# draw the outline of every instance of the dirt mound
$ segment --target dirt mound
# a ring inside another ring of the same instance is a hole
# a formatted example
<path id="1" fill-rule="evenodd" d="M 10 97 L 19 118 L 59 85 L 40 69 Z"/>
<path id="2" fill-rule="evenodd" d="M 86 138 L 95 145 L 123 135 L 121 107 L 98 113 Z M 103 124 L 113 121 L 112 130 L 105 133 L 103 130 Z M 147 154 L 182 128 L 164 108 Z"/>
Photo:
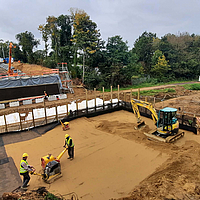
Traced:
<path id="1" fill-rule="evenodd" d="M 199 170 L 200 162 L 199 158 L 200 154 L 200 144 L 193 141 L 189 141 L 183 146 L 185 147 L 180 148 L 178 152 L 174 152 L 169 159 L 152 174 L 144 180 L 131 192 L 131 196 L 123 199 L 124 200 L 131 200 L 133 199 L 138 200 L 145 199 L 143 200 L 152 199 L 171 199 L 177 200 L 180 199 L 191 199 L 195 200 L 200 199 L 200 174 Z M 121 198 L 118 200 L 122 200 Z"/>
<path id="2" fill-rule="evenodd" d="M 147 132 L 151 129 L 147 126 L 139 130 L 132 129 L 137 124 L 133 123 L 120 123 L 120 121 L 115 121 L 101 120 L 95 127 L 100 130 L 111 134 L 118 135 L 122 137 L 127 139 L 136 141 L 161 152 L 161 153 L 166 153 L 170 155 L 169 159 L 159 167 L 156 170 L 156 171 L 146 178 L 137 186 L 134 189 L 129 197 L 120 198 L 117 200 L 143 200 L 154 199 L 158 200 L 163 199 L 167 200 L 193 199 L 195 200 L 200 199 L 200 170 L 199 172 L 200 162 L 199 158 L 200 154 L 200 145 L 198 142 L 190 140 L 191 141 L 186 141 L 184 145 L 178 146 L 176 144 L 159 142 L 153 141 L 149 141 L 143 133 L 143 132 Z"/>
<path id="3" fill-rule="evenodd" d="M 15 62 L 11 65 L 16 69 L 19 70 L 24 73 L 28 73 L 27 74 L 32 72 L 36 72 L 37 70 L 37 72 L 47 70 L 49 70 L 49 68 L 44 67 L 40 65 L 31 64 L 21 63 Z"/>
<path id="4" fill-rule="evenodd" d="M 142 133 L 145 132 L 149 132 L 150 130 L 149 126 L 147 125 L 146 125 L 140 129 L 136 129 L 134 128 L 138 125 L 135 123 L 122 123 L 118 121 L 115 121 L 101 120 L 95 127 L 99 130 L 110 133 L 116 135 L 118 135 L 124 138 L 139 141 L 141 141 L 146 139 L 146 136 Z"/>

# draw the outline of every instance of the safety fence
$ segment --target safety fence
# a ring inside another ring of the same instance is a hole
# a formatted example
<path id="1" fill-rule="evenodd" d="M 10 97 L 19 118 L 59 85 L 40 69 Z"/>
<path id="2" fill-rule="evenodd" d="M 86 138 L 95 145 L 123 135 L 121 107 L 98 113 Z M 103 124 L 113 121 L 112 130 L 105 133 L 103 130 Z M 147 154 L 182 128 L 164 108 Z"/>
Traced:
<path id="1" fill-rule="evenodd" d="M 113 99 L 109 102 L 103 102 L 97 104 L 96 101 L 98 99 L 92 99 L 95 101 L 92 107 L 87 105 L 88 103 L 86 100 L 85 104 L 85 108 L 80 108 L 80 104 L 76 101 L 73 106 L 72 110 L 71 104 L 67 104 L 58 106 L 50 107 L 44 107 L 39 109 L 28 108 L 22 109 L 18 109 L 16 113 L 11 113 L 8 115 L 4 115 L 0 116 L 1 125 L 0 126 L 0 133 L 6 133 L 20 131 L 29 130 L 33 128 L 36 128 L 41 126 L 48 125 L 48 130 L 50 125 L 54 126 L 60 124 L 60 119 L 63 122 L 72 120 L 77 118 L 84 117 L 92 117 L 112 112 L 121 110 L 125 110 L 133 112 L 132 107 L 130 101 L 125 101 L 121 100 Z M 196 117 L 194 117 L 182 114 L 177 114 L 177 117 L 180 124 L 180 128 L 186 130 L 191 131 L 197 134 L 198 130 L 197 121 Z M 151 118 L 151 112 L 147 109 L 139 106 L 140 114 L 143 116 Z M 18 122 L 14 123 L 11 123 L 7 120 L 9 117 L 18 118 Z M 16 116 L 11 116 L 14 115 Z"/>

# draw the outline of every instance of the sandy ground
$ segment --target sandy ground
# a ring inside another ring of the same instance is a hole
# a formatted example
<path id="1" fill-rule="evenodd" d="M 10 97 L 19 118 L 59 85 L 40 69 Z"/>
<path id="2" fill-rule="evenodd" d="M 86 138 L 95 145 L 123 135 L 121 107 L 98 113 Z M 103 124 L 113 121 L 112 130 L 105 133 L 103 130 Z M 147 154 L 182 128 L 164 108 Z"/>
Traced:
<path id="1" fill-rule="evenodd" d="M 70 124 L 71 129 L 66 133 L 69 133 L 75 142 L 75 159 L 69 162 L 67 152 L 61 159 L 62 177 L 49 185 L 44 183 L 40 177 L 36 176 L 31 176 L 30 189 L 34 189 L 40 186 L 46 186 L 49 191 L 55 194 L 59 193 L 63 195 L 74 191 L 80 199 L 118 199 L 122 198 L 127 200 L 134 199 L 142 200 L 143 199 L 200 199 L 200 136 L 186 131 L 184 137 L 173 143 L 165 143 L 149 140 L 142 132 L 147 132 L 155 127 L 152 120 L 143 117 L 147 125 L 140 130 L 135 130 L 136 120 L 134 114 L 126 111 L 119 111 L 91 118 L 82 118 L 71 121 Z M 38 172 L 41 170 L 40 162 L 40 158 L 50 153 L 57 157 L 63 149 L 64 139 L 65 133 L 60 126 L 39 137 L 18 143 L 5 145 L 5 147 L 8 157 L 12 157 L 18 168 L 21 156 L 25 151 L 30 155 L 28 160 L 29 164 L 34 165 Z"/>
<path id="2" fill-rule="evenodd" d="M 113 113 L 100 116 L 89 119 L 85 118 L 77 119 L 71 122 L 70 123 L 71 129 L 66 133 L 69 133 L 75 142 L 75 159 L 69 162 L 67 152 L 61 159 L 62 177 L 49 185 L 44 183 L 39 176 L 32 176 L 29 189 L 33 189 L 39 186 L 46 186 L 50 192 L 64 194 L 74 192 L 82 199 L 94 199 L 98 200 L 123 197 L 128 195 L 132 189 L 153 172 L 170 157 L 166 154 L 143 145 L 131 139 L 129 141 L 129 133 L 139 132 L 133 129 L 135 118 L 133 114 L 126 111 L 119 111 Z M 60 126 L 40 137 L 28 141 L 7 145 L 5 146 L 7 154 L 13 158 L 16 165 L 18 167 L 23 152 L 26 151 L 29 155 L 28 163 L 35 166 L 38 172 L 41 168 L 40 163 L 40 158 L 51 152 L 55 157 L 63 150 L 64 138 L 65 133 Z M 154 126 L 151 120 L 147 119 L 152 128 Z M 109 124 L 111 128 L 110 130 L 106 128 Z M 103 121 L 103 123 L 106 127 L 101 126 Z M 116 128 L 117 123 L 119 126 Z"/>

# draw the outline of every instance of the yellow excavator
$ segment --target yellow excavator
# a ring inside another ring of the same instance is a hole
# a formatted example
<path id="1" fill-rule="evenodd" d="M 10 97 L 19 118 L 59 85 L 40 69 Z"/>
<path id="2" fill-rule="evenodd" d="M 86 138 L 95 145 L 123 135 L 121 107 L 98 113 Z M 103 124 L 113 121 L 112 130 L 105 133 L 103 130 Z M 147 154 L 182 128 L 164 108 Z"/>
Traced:
<path id="1" fill-rule="evenodd" d="M 60 161 L 61 158 L 67 150 L 68 148 L 64 147 L 66 148 L 56 157 L 55 157 L 51 154 L 46 155 L 41 158 L 41 165 L 43 169 L 43 173 L 42 174 L 34 172 L 30 172 L 31 174 L 41 176 L 43 180 L 47 183 L 51 183 L 55 180 L 61 177 L 62 176 L 61 172 L 61 168 Z"/>
<path id="2" fill-rule="evenodd" d="M 184 136 L 184 132 L 180 132 L 179 129 L 179 123 L 176 117 L 177 109 L 168 107 L 159 110 L 158 115 L 152 104 L 148 102 L 135 99 L 131 99 L 132 108 L 137 119 L 137 125 L 134 129 L 139 129 L 144 126 L 145 126 L 145 123 L 141 118 L 140 112 L 138 106 L 144 107 L 144 108 L 148 109 L 151 113 L 152 118 L 156 126 L 156 129 L 147 133 L 144 133 L 149 139 L 162 141 L 163 142 L 172 142 Z"/>

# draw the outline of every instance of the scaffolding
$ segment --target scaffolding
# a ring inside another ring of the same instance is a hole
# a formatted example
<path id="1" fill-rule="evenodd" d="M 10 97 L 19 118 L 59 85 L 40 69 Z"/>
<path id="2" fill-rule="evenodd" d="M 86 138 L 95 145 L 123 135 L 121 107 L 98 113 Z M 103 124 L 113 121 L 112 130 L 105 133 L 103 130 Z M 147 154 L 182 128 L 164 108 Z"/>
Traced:
<path id="1" fill-rule="evenodd" d="M 63 88 L 71 93 L 74 93 L 74 91 L 72 87 L 72 81 L 71 76 L 68 70 L 67 63 L 58 63 L 59 75 L 60 76 Z"/>

